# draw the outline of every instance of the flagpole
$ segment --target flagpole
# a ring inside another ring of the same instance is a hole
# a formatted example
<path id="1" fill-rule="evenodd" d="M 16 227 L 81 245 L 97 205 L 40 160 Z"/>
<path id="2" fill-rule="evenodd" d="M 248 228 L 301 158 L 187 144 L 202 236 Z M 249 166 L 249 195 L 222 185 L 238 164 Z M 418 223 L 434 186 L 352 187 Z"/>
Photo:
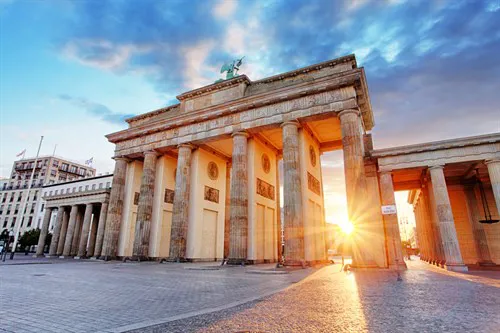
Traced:
<path id="1" fill-rule="evenodd" d="M 53 155 L 51 156 L 55 156 L 56 148 L 57 148 L 57 144 L 55 144 L 53 152 Z"/>
<path id="2" fill-rule="evenodd" d="M 11 261 L 14 257 L 14 255 L 16 250 L 17 244 L 19 237 L 19 233 L 21 225 L 23 221 L 22 221 L 28 200 L 29 195 L 32 185 L 34 175 L 37 165 L 39 155 L 42 143 L 44 137 L 42 136 L 41 136 L 36 157 L 35 159 L 33 168 L 30 179 L 28 183 L 27 193 L 24 197 L 23 204 L 21 209 L 18 215 L 18 220 L 16 224 L 17 225 L 16 232 L 15 232 L 13 245 L 11 249 L 11 253 L 10 257 Z"/>

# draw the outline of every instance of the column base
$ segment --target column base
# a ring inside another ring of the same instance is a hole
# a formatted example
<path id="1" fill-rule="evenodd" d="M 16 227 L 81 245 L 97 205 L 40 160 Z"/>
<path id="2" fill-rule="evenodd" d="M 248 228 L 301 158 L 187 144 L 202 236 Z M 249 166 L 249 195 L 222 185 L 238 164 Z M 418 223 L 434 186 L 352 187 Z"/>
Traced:
<path id="1" fill-rule="evenodd" d="M 149 261 L 152 259 L 146 256 L 133 256 L 128 258 L 131 261 L 135 261 L 139 262 L 144 261 Z"/>
<path id="2" fill-rule="evenodd" d="M 73 258 L 73 256 L 69 255 L 63 255 L 59 256 L 60 259 L 64 259 Z"/>
<path id="3" fill-rule="evenodd" d="M 305 268 L 306 266 L 306 262 L 304 261 L 306 260 L 285 259 L 284 266 L 288 266 L 301 267 Z"/>
<path id="4" fill-rule="evenodd" d="M 98 260 L 101 258 L 94 256 L 89 259 L 91 260 L 95 260 L 93 261 Z"/>
<path id="5" fill-rule="evenodd" d="M 169 257 L 171 258 L 166 258 L 165 260 L 166 262 L 181 263 L 185 263 L 190 261 L 186 258 L 173 258 Z"/>
<path id="6" fill-rule="evenodd" d="M 249 264 L 251 263 L 247 260 L 242 258 L 229 258 L 227 261 L 227 265 L 244 265 Z"/>
<path id="7" fill-rule="evenodd" d="M 84 259 L 86 258 L 83 256 L 75 256 L 73 259 L 77 260 Z"/>
<path id="8" fill-rule="evenodd" d="M 444 268 L 449 271 L 460 272 L 468 272 L 468 268 L 467 266 L 462 264 L 463 265 L 445 265 Z"/>
<path id="9" fill-rule="evenodd" d="M 393 264 L 388 266 L 388 268 L 391 270 L 407 270 L 407 268 L 406 264 Z"/>
<path id="10" fill-rule="evenodd" d="M 42 254 L 41 254 L 36 254 L 31 257 L 36 258 L 42 258 L 46 256 Z"/>
<path id="11" fill-rule="evenodd" d="M 44 257 L 48 258 L 57 258 L 60 256 L 56 255 L 48 255 Z"/>
<path id="12" fill-rule="evenodd" d="M 486 267 L 492 267 L 497 265 L 494 262 L 490 261 L 481 261 L 477 263 L 479 266 Z"/>

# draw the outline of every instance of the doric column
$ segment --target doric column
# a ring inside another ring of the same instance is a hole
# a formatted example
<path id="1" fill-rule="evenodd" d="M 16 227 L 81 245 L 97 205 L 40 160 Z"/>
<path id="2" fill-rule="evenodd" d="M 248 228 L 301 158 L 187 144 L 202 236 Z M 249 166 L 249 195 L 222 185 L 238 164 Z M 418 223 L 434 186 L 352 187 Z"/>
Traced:
<path id="1" fill-rule="evenodd" d="M 49 251 L 49 256 L 55 256 L 57 252 L 58 245 L 62 227 L 63 224 L 64 208 L 65 207 L 61 206 L 58 209 L 55 226 Z"/>
<path id="2" fill-rule="evenodd" d="M 100 209 L 98 226 L 95 246 L 94 255 L 96 258 L 101 256 L 101 254 L 103 243 L 105 230 L 107 211 L 108 213 L 108 203 L 104 201 L 101 205 L 101 209 Z"/>
<path id="3" fill-rule="evenodd" d="M 486 161 L 486 163 L 492 188 L 496 204 L 498 214 L 500 215 L 500 160 L 496 159 L 498 160 L 492 160 Z"/>
<path id="4" fill-rule="evenodd" d="M 246 132 L 236 132 L 232 134 L 233 139 L 232 162 L 230 192 L 230 235 L 229 256 L 228 263 L 233 264 L 239 264 L 245 262 L 247 257 L 248 220 L 248 135 Z"/>
<path id="5" fill-rule="evenodd" d="M 467 205 L 469 213 L 469 219 L 472 227 L 474 243 L 476 250 L 478 258 L 478 264 L 483 265 L 492 265 L 491 257 L 489 249 L 485 231 L 483 225 L 479 222 L 480 218 L 479 208 L 475 190 L 475 186 L 471 185 L 465 187 L 465 193 L 467 201 Z"/>
<path id="6" fill-rule="evenodd" d="M 77 220 L 78 206 L 74 204 L 71 208 L 69 220 L 64 245 L 62 256 L 65 257 L 69 256 L 71 251 L 73 235 L 75 231 L 76 221 Z"/>
<path id="7" fill-rule="evenodd" d="M 133 257 L 140 260 L 149 258 L 149 249 L 150 233 L 152 217 L 153 200 L 154 192 L 154 186 L 156 170 L 157 153 L 153 151 L 148 151 L 144 153 L 144 160 L 140 191 L 134 240 L 133 251 Z"/>
<path id="8" fill-rule="evenodd" d="M 437 216 L 443 250 L 446 262 L 446 267 L 448 270 L 459 271 L 467 271 L 467 267 L 464 265 L 457 237 L 453 215 L 450 200 L 448 194 L 447 187 L 443 170 L 443 166 L 434 166 L 430 168 L 430 172 Z"/>
<path id="9" fill-rule="evenodd" d="M 75 227 L 73 235 L 70 255 L 73 256 L 77 256 L 79 248 L 81 232 L 82 230 L 83 221 L 83 217 L 81 212 L 79 208 L 77 214 Z"/>
<path id="10" fill-rule="evenodd" d="M 64 248 L 67 230 L 68 226 L 69 218 L 69 211 L 65 208 L 64 207 L 64 212 L 61 230 L 60 233 L 58 244 L 56 254 L 58 256 L 62 255 Z"/>
<path id="11" fill-rule="evenodd" d="M 121 221 L 124 202 L 124 192 L 126 177 L 126 171 L 129 160 L 122 157 L 115 157 L 115 167 L 113 177 L 108 210 L 105 228 L 104 239 L 101 256 L 106 260 L 116 257 L 117 253 L 118 244 Z"/>
<path id="12" fill-rule="evenodd" d="M 88 245 L 87 252 L 86 256 L 90 258 L 94 256 L 95 245 L 96 241 L 98 225 L 99 215 L 99 213 L 94 204 L 94 210 L 90 231 L 89 241 Z"/>
<path id="13" fill-rule="evenodd" d="M 360 111 L 348 109 L 340 112 L 338 116 L 340 120 L 341 124 L 344 164 L 345 179 L 346 185 L 346 192 L 349 220 L 355 225 L 360 222 L 364 210 L 362 205 L 365 188 L 364 157 L 364 153 L 362 131 L 362 126 L 360 118 Z"/>
<path id="14" fill-rule="evenodd" d="M 39 237 L 38 244 L 36 252 L 36 256 L 43 256 L 44 249 L 47 233 L 48 235 L 48 230 L 50 222 L 52 210 L 52 208 L 46 208 L 43 219 L 40 235 Z"/>
<path id="15" fill-rule="evenodd" d="M 403 258 L 401 240 L 398 222 L 398 218 L 397 213 L 384 215 L 383 216 L 386 232 L 388 259 L 388 264 L 390 268 L 407 268 Z M 396 206 L 392 176 L 391 172 L 380 172 L 380 187 L 382 206 Z"/>
<path id="16" fill-rule="evenodd" d="M 230 191 L 231 185 L 231 172 L 232 166 L 230 162 L 226 162 L 226 189 L 225 208 L 225 212 L 224 235 L 224 257 L 226 260 L 229 256 L 230 240 L 230 201 L 231 195 L 230 197 L 231 189 Z"/>
<path id="17" fill-rule="evenodd" d="M 276 243 L 277 249 L 277 259 L 278 263 L 282 263 L 283 258 L 282 239 L 282 230 L 281 213 L 281 209 L 280 200 L 281 202 L 280 193 L 280 188 L 279 165 L 279 159 L 276 155 L 276 206 L 277 210 L 276 214 L 277 224 L 276 222 L 277 228 L 276 233 L 277 245 Z"/>
<path id="18" fill-rule="evenodd" d="M 86 257 L 86 252 L 89 235 L 91 221 L 92 219 L 93 204 L 91 203 L 90 203 L 86 205 L 83 222 L 81 234 L 79 242 L 79 246 L 77 256 L 78 258 L 82 258 Z"/>
<path id="19" fill-rule="evenodd" d="M 193 146 L 189 144 L 181 144 L 178 148 L 178 156 L 176 174 L 176 179 L 174 197 L 171 233 L 170 252 L 169 256 L 172 259 L 181 261 L 185 260 L 186 252 L 186 246 L 188 222 L 189 200 L 190 196 L 191 160 Z"/>
<path id="20" fill-rule="evenodd" d="M 284 256 L 286 265 L 304 265 L 305 261 L 304 236 L 303 206 L 302 201 L 302 187 L 300 173 L 300 163 L 299 140 L 298 130 L 299 126 L 298 122 L 293 121 L 282 123 L 283 157 L 284 187 L 284 232 L 285 242 Z"/>

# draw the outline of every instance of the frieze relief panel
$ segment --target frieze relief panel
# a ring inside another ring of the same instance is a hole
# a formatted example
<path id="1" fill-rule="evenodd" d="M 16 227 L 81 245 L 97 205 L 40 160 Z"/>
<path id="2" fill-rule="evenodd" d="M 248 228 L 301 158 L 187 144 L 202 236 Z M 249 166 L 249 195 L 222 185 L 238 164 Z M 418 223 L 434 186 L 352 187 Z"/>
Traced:
<path id="1" fill-rule="evenodd" d="M 257 194 L 258 194 L 269 199 L 274 200 L 275 200 L 275 187 L 261 179 L 257 178 L 257 190 L 256 188 Z"/>
<path id="2" fill-rule="evenodd" d="M 314 193 L 318 195 L 321 195 L 321 186 L 320 181 L 313 176 L 313 175 L 308 172 L 307 174 L 308 182 L 308 189 L 312 191 Z"/>
<path id="3" fill-rule="evenodd" d="M 166 203 L 173 204 L 174 200 L 174 190 L 169 189 L 165 189 L 164 198 L 164 202 Z"/>
<path id="4" fill-rule="evenodd" d="M 219 118 L 202 121 L 177 128 L 168 128 L 181 121 L 171 122 L 167 124 L 157 125 L 160 131 L 162 127 L 166 130 L 157 133 L 147 134 L 132 139 L 119 142 L 116 145 L 118 155 L 141 151 L 146 148 L 163 147 L 224 134 L 231 134 L 235 128 L 248 128 L 283 122 L 284 120 L 320 114 L 327 112 L 334 112 L 349 108 L 357 107 L 354 89 L 351 87 L 347 87 L 294 99 L 260 107 L 234 114 L 223 115 Z M 153 146 L 143 147 L 139 146 L 153 143 Z M 124 151 L 132 148 L 139 148 L 129 151 Z M 203 116 L 198 116 L 198 119 L 203 119 Z M 327 106 L 326 109 L 320 106 Z M 196 121 L 196 118 L 191 121 Z"/>
<path id="5" fill-rule="evenodd" d="M 219 190 L 208 186 L 205 186 L 204 195 L 204 199 L 215 203 L 219 203 Z"/>

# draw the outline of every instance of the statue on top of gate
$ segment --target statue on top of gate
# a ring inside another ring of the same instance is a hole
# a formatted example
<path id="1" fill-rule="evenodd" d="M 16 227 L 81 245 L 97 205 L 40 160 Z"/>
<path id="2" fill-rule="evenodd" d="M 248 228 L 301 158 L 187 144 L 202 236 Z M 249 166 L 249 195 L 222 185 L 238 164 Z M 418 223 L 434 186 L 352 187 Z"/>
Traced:
<path id="1" fill-rule="evenodd" d="M 216 83 L 226 80 L 231 79 L 238 76 L 238 74 L 237 73 L 244 57 L 242 57 L 242 58 L 234 60 L 233 61 L 229 63 L 225 63 L 221 68 L 220 73 L 222 73 L 226 72 L 226 78 L 217 80 Z"/>

